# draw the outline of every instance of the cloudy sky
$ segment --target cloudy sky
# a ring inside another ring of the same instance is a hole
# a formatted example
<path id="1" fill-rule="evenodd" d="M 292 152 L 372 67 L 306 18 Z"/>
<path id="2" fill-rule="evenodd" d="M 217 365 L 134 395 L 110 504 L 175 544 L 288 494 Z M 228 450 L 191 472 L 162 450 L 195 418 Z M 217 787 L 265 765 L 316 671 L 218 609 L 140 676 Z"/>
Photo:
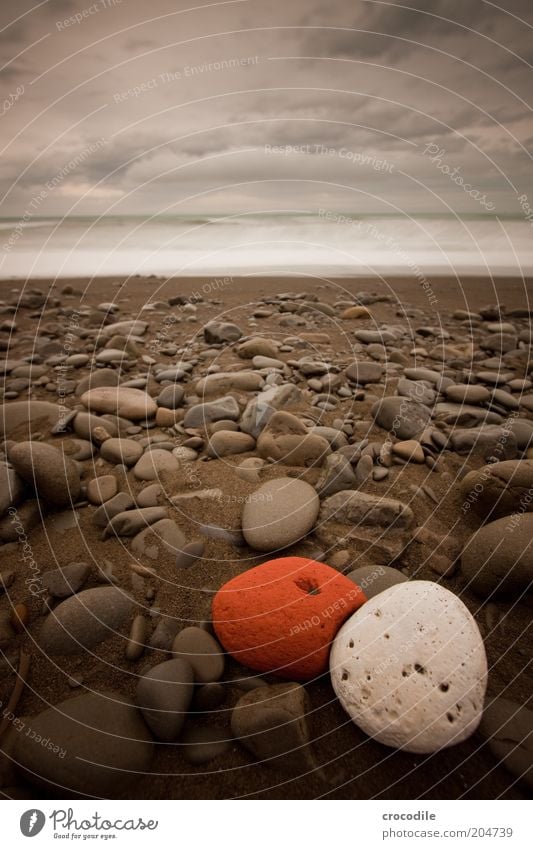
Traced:
<path id="1" fill-rule="evenodd" d="M 32 202 L 39 214 L 125 214 L 297 210 L 315 211 L 322 207 L 361 212 L 443 212 L 520 214 L 520 196 L 526 195 L 533 206 L 533 125 L 530 102 L 533 98 L 533 5 L 530 0 L 405 0 L 232 0 L 198 3 L 192 0 L 47 0 L 2 0 L 0 15 L 0 71 L 3 92 L 0 178 L 3 216 L 21 216 Z"/>

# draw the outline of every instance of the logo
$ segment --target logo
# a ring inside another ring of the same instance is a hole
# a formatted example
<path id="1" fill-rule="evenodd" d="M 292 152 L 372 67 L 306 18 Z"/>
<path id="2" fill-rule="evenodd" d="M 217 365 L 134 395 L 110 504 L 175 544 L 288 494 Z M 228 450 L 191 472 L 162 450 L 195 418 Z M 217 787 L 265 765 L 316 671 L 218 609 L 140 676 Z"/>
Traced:
<path id="1" fill-rule="evenodd" d="M 22 814 L 20 821 L 20 829 L 23 835 L 27 837 L 33 837 L 40 833 L 45 824 L 46 818 L 44 813 L 37 809 L 31 809 Z"/>

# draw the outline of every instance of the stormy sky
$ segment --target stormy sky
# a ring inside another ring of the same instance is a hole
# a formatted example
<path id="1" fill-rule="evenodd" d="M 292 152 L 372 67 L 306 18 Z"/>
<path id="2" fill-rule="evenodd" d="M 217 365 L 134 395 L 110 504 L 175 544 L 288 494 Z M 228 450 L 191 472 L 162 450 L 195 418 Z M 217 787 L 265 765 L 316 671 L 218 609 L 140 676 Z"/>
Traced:
<path id="1" fill-rule="evenodd" d="M 520 214 L 524 195 L 533 206 L 533 5 L 530 0 L 408 0 L 404 3 L 379 0 L 232 0 L 198 3 L 193 0 L 43 0 L 2 0 L 0 15 L 0 76 L 2 82 L 0 184 L 3 216 L 21 216 L 30 204 L 38 215 L 165 214 L 283 211 L 316 211 L 321 208 L 380 213 L 415 212 Z"/>

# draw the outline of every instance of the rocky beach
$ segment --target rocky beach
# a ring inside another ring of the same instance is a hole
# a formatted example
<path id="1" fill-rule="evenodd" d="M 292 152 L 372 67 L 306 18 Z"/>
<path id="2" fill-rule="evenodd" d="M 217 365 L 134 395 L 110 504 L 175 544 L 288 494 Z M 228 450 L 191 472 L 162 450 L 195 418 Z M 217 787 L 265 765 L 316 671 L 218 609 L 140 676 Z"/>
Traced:
<path id="1" fill-rule="evenodd" d="M 132 799 L 527 799 L 532 787 L 531 589 L 533 578 L 533 381 L 531 281 L 517 278 L 351 279 L 252 277 L 150 278 L 4 281 L 0 288 L 2 369 L 0 546 L 0 794 L 7 799 L 83 797 Z"/>

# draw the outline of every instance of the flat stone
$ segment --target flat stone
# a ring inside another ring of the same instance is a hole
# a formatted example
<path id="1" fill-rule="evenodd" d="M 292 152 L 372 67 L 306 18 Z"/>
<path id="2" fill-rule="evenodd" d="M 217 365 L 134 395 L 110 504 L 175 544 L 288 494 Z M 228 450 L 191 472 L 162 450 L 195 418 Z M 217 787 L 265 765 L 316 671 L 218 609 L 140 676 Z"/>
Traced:
<path id="1" fill-rule="evenodd" d="M 240 426 L 241 430 L 257 438 L 276 410 L 283 409 L 291 404 L 297 403 L 301 397 L 301 391 L 292 384 L 283 384 L 265 389 L 248 403 L 240 419 Z"/>
<path id="2" fill-rule="evenodd" d="M 406 378 L 402 378 L 398 381 L 397 388 L 398 395 L 410 398 L 426 406 L 432 406 L 437 398 L 437 394 L 435 390 L 428 387 L 423 381 L 414 381 Z"/>
<path id="3" fill-rule="evenodd" d="M 100 693 L 91 692 L 63 701 L 35 716 L 24 718 L 24 733 L 15 735 L 14 760 L 24 779 L 54 795 L 74 794 L 96 798 L 115 798 L 117 794 L 126 791 L 149 771 L 153 750 L 150 735 L 135 706 L 121 693 L 109 691 Z M 42 741 L 49 741 L 49 745 L 43 745 Z"/>
<path id="4" fill-rule="evenodd" d="M 357 725 L 377 742 L 409 752 L 430 753 L 465 740 L 473 734 L 481 719 L 487 676 L 487 662 L 483 642 L 475 621 L 459 598 L 435 582 L 409 581 L 389 588 L 370 599 L 341 628 L 334 641 L 330 658 L 330 669 L 332 685 L 343 707 Z"/>
<path id="5" fill-rule="evenodd" d="M 173 742 L 179 737 L 189 709 L 193 693 L 194 676 L 191 666 L 185 661 L 181 659 L 174 659 L 159 664 L 141 677 L 138 683 L 136 695 L 136 703 L 140 710 L 146 723 L 156 738 L 165 742 Z"/>
<path id="6" fill-rule="evenodd" d="M 410 439 L 419 435 L 429 423 L 431 416 L 429 409 L 424 405 L 405 397 L 389 396 L 375 403 L 371 409 L 371 414 L 379 426 L 394 434 L 399 439 Z"/>
<path id="7" fill-rule="evenodd" d="M 276 358 L 278 355 L 278 348 L 275 342 L 271 340 L 258 337 L 254 337 L 243 342 L 239 347 L 237 351 L 240 358 L 247 359 L 252 359 L 256 356 L 261 356 L 271 358 Z"/>
<path id="8" fill-rule="evenodd" d="M 415 440 L 403 440 L 392 445 L 392 450 L 393 454 L 408 462 L 419 463 L 425 463 L 425 455 L 421 444 Z"/>
<path id="9" fill-rule="evenodd" d="M 119 387 L 102 387 L 89 390 L 81 396 L 81 403 L 92 412 L 103 413 L 112 413 L 132 421 L 145 420 L 155 415 L 157 410 L 156 402 L 145 392 L 139 389 Z"/>
<path id="10" fill-rule="evenodd" d="M 445 389 L 445 395 L 452 402 L 460 404 L 472 404 L 474 405 L 487 403 L 491 397 L 490 391 L 485 387 L 478 385 L 460 384 L 456 384 Z"/>
<path id="11" fill-rule="evenodd" d="M 468 454 L 474 456 L 481 456 L 484 460 L 499 461 L 516 458 L 517 452 L 516 438 L 513 431 L 509 428 L 488 425 L 477 428 L 462 429 L 458 428 L 454 429 L 450 435 L 451 449 L 459 454 Z"/>
<path id="12" fill-rule="evenodd" d="M 133 599 L 117 587 L 98 587 L 83 591 L 65 600 L 48 615 L 41 630 L 40 643 L 42 650 L 52 655 L 63 654 L 67 655 L 78 654 L 93 647 L 104 640 L 116 634 L 130 615 L 134 606 Z"/>
<path id="13" fill-rule="evenodd" d="M 187 661 L 193 669 L 195 682 L 204 684 L 217 682 L 222 677 L 224 670 L 224 655 L 221 647 L 211 634 L 199 627 L 191 626 L 185 628 L 178 633 L 173 642 L 172 651 L 173 657 Z"/>
<path id="14" fill-rule="evenodd" d="M 356 478 L 350 461 L 340 453 L 333 453 L 326 457 L 319 477 L 316 484 L 317 491 L 321 497 L 326 497 L 334 494 L 342 490 L 353 489 L 356 483 Z"/>
<path id="15" fill-rule="evenodd" d="M 11 446 L 8 452 L 8 458 L 18 474 L 24 481 L 35 488 L 38 497 L 56 506 L 66 506 L 78 500 L 81 490 L 80 475 L 76 464 L 56 448 L 45 443 L 35 442 L 22 442 Z"/>
<path id="16" fill-rule="evenodd" d="M 397 500 L 372 495 L 356 490 L 346 490 L 324 499 L 320 512 L 320 523 L 331 521 L 358 526 L 387 527 L 396 529 L 409 527 L 414 519 L 414 514 L 410 507 Z"/>
<path id="17" fill-rule="evenodd" d="M 303 538 L 312 529 L 318 514 L 320 503 L 315 490 L 304 481 L 286 477 L 282 477 L 266 482 L 248 496 L 242 515 L 242 527 L 245 540 L 253 548 L 260 551 L 273 551 L 285 548 Z"/>

